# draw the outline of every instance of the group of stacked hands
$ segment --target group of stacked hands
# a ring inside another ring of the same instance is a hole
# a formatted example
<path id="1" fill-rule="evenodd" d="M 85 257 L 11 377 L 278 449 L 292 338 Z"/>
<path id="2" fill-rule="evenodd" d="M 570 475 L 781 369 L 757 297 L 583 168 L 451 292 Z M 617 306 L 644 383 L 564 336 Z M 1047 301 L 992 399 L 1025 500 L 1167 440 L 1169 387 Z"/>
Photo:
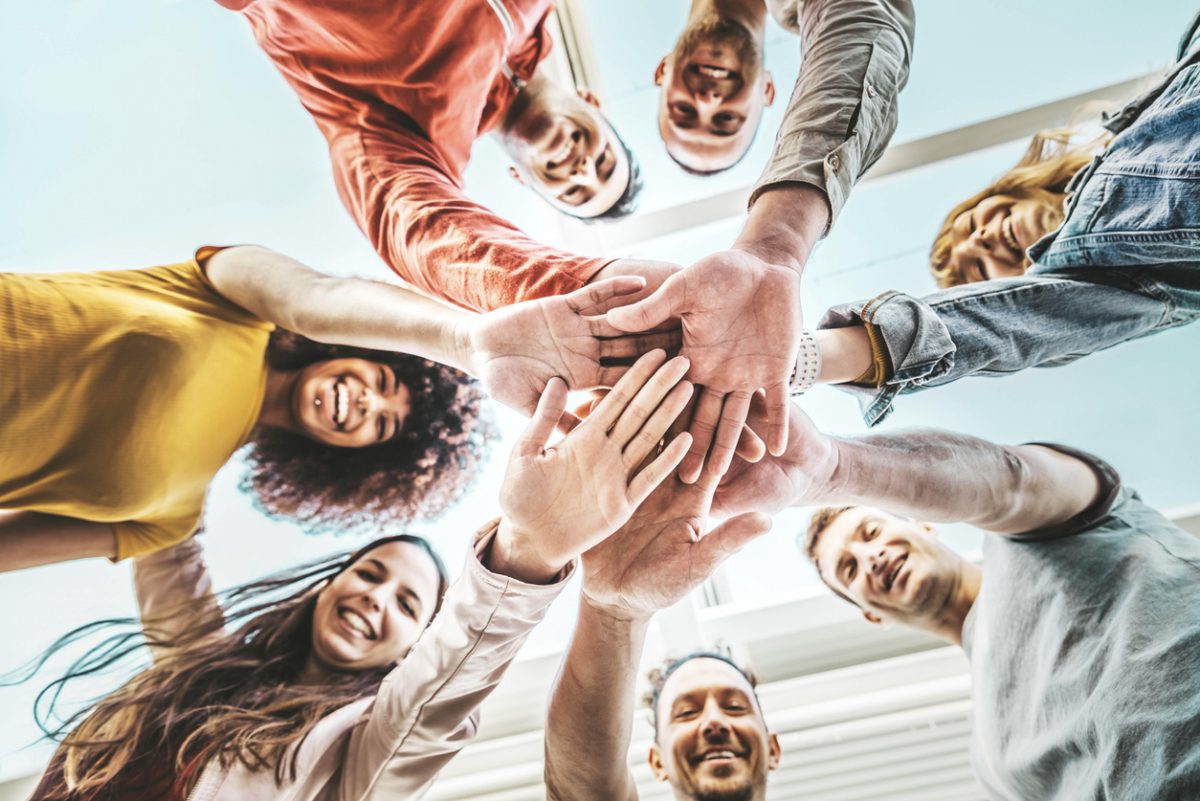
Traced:
<path id="1" fill-rule="evenodd" d="M 804 40 L 804 64 L 738 241 L 691 265 L 575 256 L 541 245 L 463 195 L 460 180 L 475 137 L 496 133 L 522 181 L 562 212 L 590 219 L 628 214 L 642 185 L 636 163 L 590 94 L 564 91 L 538 66 L 548 51 L 548 0 L 310 3 L 299 0 L 219 0 L 242 14 L 328 139 L 340 195 L 381 256 L 409 286 L 327 276 L 263 247 L 201 248 L 190 262 L 145 270 L 3 277 L 6 444 L 0 463 L 0 568 L 14 569 L 87 556 L 132 557 L 151 667 L 55 729 L 64 739 L 34 798 L 414 798 L 475 733 L 478 708 L 573 572 L 583 574 L 578 623 L 548 705 L 546 787 L 552 799 L 636 799 L 627 761 L 638 664 L 651 616 L 689 593 L 789 505 L 821 505 L 800 544 L 825 583 L 872 621 L 906 624 L 965 647 L 972 666 L 974 760 L 979 780 L 994 799 L 1191 799 L 1200 797 L 1200 543 L 1140 502 L 1102 459 L 1061 444 L 998 446 L 964 434 L 925 430 L 842 439 L 822 434 L 790 397 L 824 381 L 858 393 L 868 425 L 885 416 L 898 393 L 1070 359 L 1195 319 L 1199 313 L 1200 48 L 1193 23 L 1164 79 L 1107 122 L 1108 134 L 1081 146 L 1063 131 L 1039 135 L 1017 167 L 949 213 L 931 257 L 942 292 L 920 300 L 894 291 L 831 309 L 815 331 L 802 327 L 799 291 L 804 264 L 858 180 L 887 147 L 912 50 L 915 14 L 909 0 L 695 0 L 676 48 L 658 66 L 660 131 L 671 157 L 690 173 L 717 173 L 740 160 L 775 89 L 761 56 L 768 13 Z M 246 487 L 265 510 L 313 524 L 384 526 L 434 514 L 458 496 L 489 436 L 477 383 L 493 398 L 533 417 L 508 459 L 498 517 L 476 533 L 463 575 L 451 586 L 437 554 L 419 537 L 393 534 L 361 550 L 214 595 L 196 537 L 208 481 L 237 448 L 249 445 Z M 761 801 L 780 755 L 747 672 L 723 654 L 703 651 L 673 661 L 654 679 L 652 771 L 681 799 Z M 929 521 L 966 521 L 989 532 L 983 569 L 938 543 Z M 127 656 L 126 640 L 105 640 L 86 669 Z M 567 411 L 567 391 L 603 389 L 587 410 Z"/>

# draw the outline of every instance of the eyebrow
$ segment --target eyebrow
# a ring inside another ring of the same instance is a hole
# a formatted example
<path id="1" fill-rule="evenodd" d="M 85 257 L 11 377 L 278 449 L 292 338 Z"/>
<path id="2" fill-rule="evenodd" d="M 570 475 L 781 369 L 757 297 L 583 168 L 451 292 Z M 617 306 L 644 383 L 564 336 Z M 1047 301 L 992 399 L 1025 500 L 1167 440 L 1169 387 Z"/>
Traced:
<path id="1" fill-rule="evenodd" d="M 848 585 L 845 582 L 842 577 L 843 572 L 842 567 L 844 557 L 850 555 L 848 549 L 843 546 L 838 552 L 835 562 L 835 576 L 842 585 L 848 589 Z M 862 539 L 865 535 L 867 527 L 875 521 L 867 517 L 863 517 L 859 522 L 855 528 L 849 540 Z"/>
<path id="2" fill-rule="evenodd" d="M 373 565 L 387 576 L 390 572 L 385 564 L 376 558 L 368 557 L 365 561 Z"/>

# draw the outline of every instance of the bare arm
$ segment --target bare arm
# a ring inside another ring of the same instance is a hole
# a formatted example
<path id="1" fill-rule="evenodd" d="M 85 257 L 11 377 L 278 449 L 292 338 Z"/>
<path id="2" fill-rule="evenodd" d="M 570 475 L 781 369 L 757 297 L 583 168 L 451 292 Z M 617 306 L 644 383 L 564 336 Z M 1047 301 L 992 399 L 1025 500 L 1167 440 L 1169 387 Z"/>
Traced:
<path id="1" fill-rule="evenodd" d="M 29 511 L 0 511 L 0 572 L 22 569 L 58 562 L 91 557 L 115 558 L 117 553 L 115 533 L 111 525 L 74 518 Z"/>
<path id="2" fill-rule="evenodd" d="M 639 796 L 627 762 L 631 739 L 637 675 L 649 623 L 649 617 L 617 616 L 582 597 L 580 603 L 575 631 L 551 694 L 545 745 L 545 783 L 550 801 L 635 801 Z"/>
<path id="3" fill-rule="evenodd" d="M 207 260 L 207 274 L 214 285 L 224 296 L 262 318 L 316 341 L 413 354 L 470 372 L 470 351 L 465 328 L 472 315 L 398 286 L 377 281 L 335 277 L 320 273 L 289 257 L 261 247 L 247 246 L 224 249 Z"/>

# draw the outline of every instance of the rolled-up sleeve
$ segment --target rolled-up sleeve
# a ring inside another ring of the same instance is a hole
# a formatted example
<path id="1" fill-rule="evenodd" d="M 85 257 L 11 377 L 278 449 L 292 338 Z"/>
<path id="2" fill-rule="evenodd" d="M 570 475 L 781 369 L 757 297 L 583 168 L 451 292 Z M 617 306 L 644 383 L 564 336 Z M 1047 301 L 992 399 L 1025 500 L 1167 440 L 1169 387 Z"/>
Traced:
<path id="1" fill-rule="evenodd" d="M 1189 322 L 1194 316 L 1173 314 L 1173 304 L 1134 273 L 1126 273 L 1106 283 L 1043 275 L 980 282 L 952 288 L 921 299 L 898 292 L 887 292 L 869 300 L 836 306 L 826 313 L 818 328 L 837 328 L 868 322 L 875 326 L 894 370 L 880 386 L 837 385 L 858 397 L 866 424 L 875 425 L 891 412 L 896 395 L 947 384 L 969 375 L 1001 376 L 1034 366 L 1060 366 L 1083 356 L 1165 328 Z"/>
<path id="2" fill-rule="evenodd" d="M 821 189 L 829 199 L 832 221 L 836 219 L 854 184 L 882 154 L 897 126 L 897 96 L 907 81 L 915 30 L 915 12 L 911 0 L 808 0 L 789 7 L 794 10 L 784 13 L 773 5 L 776 16 L 791 13 L 779 21 L 786 26 L 798 27 L 802 38 L 803 56 L 801 69 L 766 169 L 752 192 L 750 205 L 767 189 L 786 183 L 805 183 Z"/>
<path id="3" fill-rule="evenodd" d="M 474 311 L 486 311 L 531 299 L 567 293 L 583 286 L 612 259 L 577 256 L 536 242 L 511 223 L 466 197 L 430 146 L 420 136 L 397 126 L 385 132 L 348 130 L 330 139 L 336 184 L 345 205 L 382 258 L 402 279 L 425 293 Z"/>

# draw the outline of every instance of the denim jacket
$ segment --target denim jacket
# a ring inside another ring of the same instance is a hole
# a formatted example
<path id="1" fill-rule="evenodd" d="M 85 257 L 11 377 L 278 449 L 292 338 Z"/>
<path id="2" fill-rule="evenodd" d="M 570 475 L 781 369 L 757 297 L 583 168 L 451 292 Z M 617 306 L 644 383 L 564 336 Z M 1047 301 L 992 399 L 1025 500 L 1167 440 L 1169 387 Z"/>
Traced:
<path id="1" fill-rule="evenodd" d="M 1057 366 L 1120 343 L 1195 321 L 1200 315 L 1200 16 L 1196 15 L 1181 45 L 1177 62 L 1162 81 L 1107 122 L 1116 136 L 1108 148 L 1072 180 L 1066 218 L 1060 229 L 1035 243 L 1029 252 L 1032 264 L 1025 276 L 960 285 L 920 299 L 890 291 L 869 300 L 836 306 L 828 311 L 818 327 L 831 329 L 867 321 L 878 327 L 894 369 L 882 387 L 840 386 L 859 395 L 866 424 L 875 425 L 891 411 L 895 395 L 949 383 L 968 375 L 1000 376 L 1034 366 Z"/>

